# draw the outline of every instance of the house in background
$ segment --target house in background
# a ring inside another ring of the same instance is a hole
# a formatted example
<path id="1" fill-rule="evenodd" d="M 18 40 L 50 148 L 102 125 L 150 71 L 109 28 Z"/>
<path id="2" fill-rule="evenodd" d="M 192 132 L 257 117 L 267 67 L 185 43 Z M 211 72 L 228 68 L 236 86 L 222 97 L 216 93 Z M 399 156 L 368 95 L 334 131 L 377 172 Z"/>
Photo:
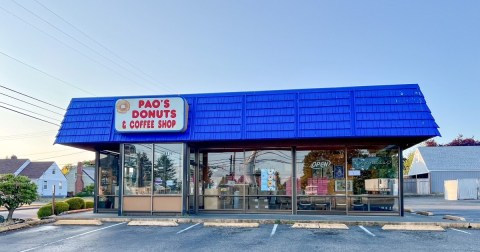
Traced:
<path id="1" fill-rule="evenodd" d="M 55 184 L 55 196 L 60 197 L 67 197 L 67 180 L 56 163 L 52 161 L 46 162 L 32 162 L 27 159 L 0 159 L 0 174 L 10 174 L 28 176 L 33 182 L 37 184 L 37 192 L 40 197 L 51 197 L 53 193 L 53 187 Z"/>
<path id="2" fill-rule="evenodd" d="M 420 147 L 415 151 L 413 161 L 408 175 L 410 178 L 417 179 L 418 182 L 425 181 L 430 193 L 437 194 L 444 194 L 444 181 L 469 178 L 480 178 L 480 146 L 446 146 L 444 147 Z"/>
<path id="3" fill-rule="evenodd" d="M 65 176 L 68 182 L 67 195 L 69 196 L 73 196 L 80 192 L 87 186 L 94 184 L 95 172 L 95 166 L 85 166 L 84 167 L 82 163 L 78 163 L 77 166 L 73 166 L 70 170 Z"/>

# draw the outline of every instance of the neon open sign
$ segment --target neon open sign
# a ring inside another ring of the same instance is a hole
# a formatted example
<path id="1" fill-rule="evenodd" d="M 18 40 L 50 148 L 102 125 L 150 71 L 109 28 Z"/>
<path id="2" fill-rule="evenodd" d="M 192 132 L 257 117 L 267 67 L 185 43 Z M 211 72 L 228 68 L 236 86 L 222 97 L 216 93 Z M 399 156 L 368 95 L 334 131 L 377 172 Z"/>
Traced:
<path id="1" fill-rule="evenodd" d="M 331 161 L 327 160 L 317 160 L 312 163 L 310 167 L 313 169 L 320 169 L 329 167 L 331 165 Z"/>

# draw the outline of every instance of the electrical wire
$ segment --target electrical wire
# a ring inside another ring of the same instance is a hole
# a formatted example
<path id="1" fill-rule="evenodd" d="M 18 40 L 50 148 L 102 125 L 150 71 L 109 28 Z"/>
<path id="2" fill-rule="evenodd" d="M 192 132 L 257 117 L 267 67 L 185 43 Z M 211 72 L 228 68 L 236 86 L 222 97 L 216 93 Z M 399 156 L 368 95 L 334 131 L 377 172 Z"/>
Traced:
<path id="1" fill-rule="evenodd" d="M 2 85 L 0 85 L 0 88 L 3 88 L 15 93 L 16 93 L 29 98 L 43 103 L 59 109 L 65 111 L 65 109 L 63 108 L 52 104 L 39 99 L 28 95 L 18 91 L 12 89 L 4 86 Z"/>
<path id="2" fill-rule="evenodd" d="M 8 108 L 0 105 L 0 108 L 3 108 L 14 112 L 25 116 L 33 118 L 37 120 L 45 122 L 56 126 L 60 126 L 60 125 L 49 121 L 38 118 L 31 115 L 26 114 L 13 109 Z"/>
<path id="3" fill-rule="evenodd" d="M 150 78 L 150 81 L 157 82 L 154 77 L 146 73 L 139 68 L 129 62 L 110 49 L 87 34 L 71 23 L 65 19 L 37 0 L 34 0 L 37 4 L 41 6 L 48 11 L 57 17 L 65 23 L 84 36 L 113 55 L 140 73 L 141 73 L 147 77 Z M 164 86 L 164 88 L 168 89 L 174 93 L 178 93 L 175 89 L 170 86 L 163 83 L 160 85 Z"/>
<path id="4" fill-rule="evenodd" d="M 41 20 L 66 36 L 70 38 L 83 46 L 93 52 L 97 55 L 117 66 L 130 73 L 139 77 L 148 82 L 151 82 L 142 76 L 117 63 L 108 57 L 99 52 L 93 48 L 67 33 L 50 22 L 41 17 L 32 11 L 14 0 L 10 0 L 18 6 L 25 10 L 37 18 Z"/>
<path id="5" fill-rule="evenodd" d="M 87 152 L 89 151 L 82 151 L 80 152 L 79 152 L 68 154 L 56 156 L 45 158 L 33 160 L 31 161 L 39 161 L 55 158 L 62 157 L 66 156 L 75 155 Z"/>
<path id="6" fill-rule="evenodd" d="M 47 152 L 31 153 L 23 155 L 18 155 L 21 156 L 31 156 L 44 154 L 55 153 L 63 152 L 68 151 L 72 151 L 72 149 L 63 149 L 65 150 L 53 151 Z"/>
<path id="7" fill-rule="evenodd" d="M 85 54 L 79 50 L 71 46 L 52 35 L 44 31 L 36 26 L 32 24 L 15 14 L 11 12 L 0 6 L 0 10 L 1 9 L 25 23 L 51 38 L 81 55 L 94 62 L 115 73 L 120 76 L 136 84 L 152 91 L 154 92 L 156 91 L 152 89 L 143 85 L 137 83 L 133 80 L 108 66 L 97 60 Z"/>
<path id="8" fill-rule="evenodd" d="M 0 138 L 7 137 L 12 137 L 27 136 L 36 135 L 40 133 L 55 132 L 58 130 L 48 130 L 44 131 L 32 132 L 20 134 L 16 134 L 5 136 L 0 136 Z"/>
<path id="9" fill-rule="evenodd" d="M 1 54 L 7 57 L 24 65 L 41 73 L 45 75 L 49 76 L 49 77 L 78 90 L 91 95 L 93 96 L 97 96 L 96 95 L 90 92 L 68 82 L 60 78 L 50 74 L 44 71 L 29 64 L 24 62 L 5 53 L 1 51 L 0 50 L 0 54 Z M 0 9 L 4 9 L 1 7 L 0 5 Z"/>
<path id="10" fill-rule="evenodd" d="M 50 112 L 58 115 L 63 116 L 63 114 L 58 113 L 54 111 L 48 109 L 34 104 L 32 103 L 30 103 L 21 99 L 8 95 L 1 92 L 0 91 L 0 95 L 2 95 L 18 101 L 21 101 L 22 102 L 33 106 Z"/>
<path id="11" fill-rule="evenodd" d="M 33 111 L 29 110 L 13 105 L 3 102 L 0 101 L 0 104 L 2 104 L 18 109 L 23 110 L 27 112 L 36 114 L 43 117 L 54 120 L 58 122 L 60 122 L 60 120 L 56 118 L 51 117 L 43 115 Z"/>

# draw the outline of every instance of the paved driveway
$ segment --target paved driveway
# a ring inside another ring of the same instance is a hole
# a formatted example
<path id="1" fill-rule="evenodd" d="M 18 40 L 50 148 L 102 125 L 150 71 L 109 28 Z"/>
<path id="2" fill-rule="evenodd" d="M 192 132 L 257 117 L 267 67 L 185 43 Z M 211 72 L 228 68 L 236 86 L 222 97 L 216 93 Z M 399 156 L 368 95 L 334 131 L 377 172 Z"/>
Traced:
<path id="1" fill-rule="evenodd" d="M 460 200 L 452 201 L 446 200 L 442 197 L 424 196 L 426 197 L 405 197 L 405 208 L 412 209 L 416 211 L 428 211 L 433 212 L 435 216 L 453 215 L 458 216 L 464 217 L 467 221 L 474 222 L 480 222 L 480 200 Z"/>
<path id="2" fill-rule="evenodd" d="M 349 226 L 349 230 L 326 230 L 294 229 L 289 225 L 262 225 L 258 228 L 215 228 L 205 227 L 201 224 L 182 224 L 176 227 L 150 227 L 128 226 L 124 223 L 106 223 L 102 226 L 62 226 L 46 225 L 23 230 L 0 234 L 1 251 L 141 251 L 374 251 L 411 251 L 415 250 L 426 251 L 477 251 L 480 246 L 480 230 L 463 230 L 449 229 L 443 232 L 384 231 L 379 227 L 369 227 Z"/>

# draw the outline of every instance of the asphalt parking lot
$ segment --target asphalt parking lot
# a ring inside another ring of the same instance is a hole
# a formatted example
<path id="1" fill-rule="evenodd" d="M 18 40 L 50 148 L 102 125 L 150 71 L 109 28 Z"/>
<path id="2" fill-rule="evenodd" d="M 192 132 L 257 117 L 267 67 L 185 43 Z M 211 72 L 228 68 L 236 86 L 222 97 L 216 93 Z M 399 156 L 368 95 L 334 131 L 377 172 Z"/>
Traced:
<path id="1" fill-rule="evenodd" d="M 67 226 L 45 225 L 23 230 L 8 232 L 0 234 L 0 251 L 7 251 L 176 251 L 299 251 L 369 251 L 373 249 L 380 251 L 410 251 L 414 250 L 429 251 L 479 251 L 480 243 L 480 230 L 462 229 L 447 229 L 443 232 L 421 231 L 385 231 L 380 227 L 348 226 L 349 230 L 311 229 L 294 229 L 289 225 L 264 224 L 257 228 L 221 228 L 204 227 L 202 223 L 194 224 L 181 224 L 175 227 L 129 226 L 125 223 L 105 223 L 101 226 Z"/>

